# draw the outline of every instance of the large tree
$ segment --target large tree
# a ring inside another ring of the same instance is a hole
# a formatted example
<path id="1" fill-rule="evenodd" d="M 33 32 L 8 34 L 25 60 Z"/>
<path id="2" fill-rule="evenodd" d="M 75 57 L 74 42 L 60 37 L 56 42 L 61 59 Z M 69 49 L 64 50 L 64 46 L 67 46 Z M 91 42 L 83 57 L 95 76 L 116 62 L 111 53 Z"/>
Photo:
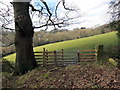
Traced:
<path id="1" fill-rule="evenodd" d="M 31 70 L 37 67 L 37 63 L 34 56 L 33 47 L 32 45 L 33 41 L 34 30 L 35 28 L 39 28 L 46 27 L 47 30 L 48 26 L 54 26 L 54 28 L 61 27 L 67 25 L 69 25 L 68 21 L 71 20 L 71 21 L 76 18 L 80 16 L 78 14 L 74 19 L 72 14 L 70 18 L 69 16 L 71 13 L 72 12 L 77 12 L 77 10 L 73 8 L 70 8 L 66 7 L 66 5 L 65 0 L 60 0 L 56 6 L 54 10 L 54 13 L 52 13 L 46 2 L 47 1 L 41 0 L 40 1 L 43 5 L 38 4 L 37 8 L 35 8 L 31 3 L 30 4 L 31 0 L 24 0 L 27 2 L 21 2 L 21 0 L 12 0 L 14 1 L 10 3 L 13 5 L 14 11 L 15 30 L 16 34 L 15 35 L 15 40 L 16 54 L 15 69 L 13 74 L 15 75 L 19 75 L 24 74 L 30 70 Z M 67 10 L 63 17 L 58 18 L 58 13 L 57 15 L 58 9 L 58 8 L 60 4 L 62 4 L 64 9 Z M 38 16 L 35 16 L 36 19 L 39 19 L 39 26 L 33 26 L 33 24 L 32 19 L 31 19 L 34 14 Z M 11 28 L 7 27 L 6 28 L 6 24 L 3 24 L 2 27 L 12 30 Z M 6 17 L 3 13 L 3 17 L 6 21 Z M 8 8 L 7 14 L 10 10 Z M 8 19 L 7 22 L 10 22 Z"/>
<path id="2" fill-rule="evenodd" d="M 117 33 L 118 39 L 118 63 L 117 67 L 120 68 L 120 0 L 112 0 L 110 6 L 110 12 L 112 16 L 112 23 L 114 23 L 110 25 L 113 25 L 115 22 L 116 27 L 114 28 L 119 32 Z M 115 27 L 113 26 L 112 26 L 110 27 Z"/>
<path id="3" fill-rule="evenodd" d="M 33 35 L 34 33 L 32 25 L 32 22 L 30 18 L 29 11 L 29 2 L 13 2 L 14 11 L 15 25 L 15 29 L 16 33 L 15 38 L 16 56 L 16 61 L 14 73 L 15 75 L 22 74 L 23 74 L 29 70 L 33 69 L 33 68 L 37 67 L 37 63 L 34 56 L 32 42 Z"/>

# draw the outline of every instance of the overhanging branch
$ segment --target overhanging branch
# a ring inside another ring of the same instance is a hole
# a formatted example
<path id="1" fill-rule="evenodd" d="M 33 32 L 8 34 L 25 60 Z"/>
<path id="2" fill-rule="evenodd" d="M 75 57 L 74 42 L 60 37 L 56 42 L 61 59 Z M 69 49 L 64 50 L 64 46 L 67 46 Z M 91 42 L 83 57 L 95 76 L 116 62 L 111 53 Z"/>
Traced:
<path id="1" fill-rule="evenodd" d="M 47 26 L 53 26 L 53 24 L 51 23 L 47 24 L 46 24 L 36 27 L 35 26 L 33 27 L 34 29 L 41 28 Z M 64 22 L 59 22 L 61 23 L 54 23 L 54 25 L 57 25 L 64 24 Z"/>

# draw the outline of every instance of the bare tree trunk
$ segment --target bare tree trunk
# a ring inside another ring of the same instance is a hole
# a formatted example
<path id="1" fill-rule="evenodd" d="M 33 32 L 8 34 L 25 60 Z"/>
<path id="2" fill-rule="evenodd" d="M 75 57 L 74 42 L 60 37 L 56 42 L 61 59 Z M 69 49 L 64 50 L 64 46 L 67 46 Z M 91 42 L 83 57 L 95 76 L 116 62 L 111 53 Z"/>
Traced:
<path id="1" fill-rule="evenodd" d="M 15 24 L 15 28 L 16 32 L 15 39 L 16 55 L 15 69 L 13 75 L 19 75 L 24 74 L 30 70 L 35 69 L 33 68 L 37 67 L 37 64 L 34 56 L 32 42 L 33 44 L 33 36 L 34 32 L 32 27 L 32 23 L 29 13 L 29 2 L 14 2 L 13 4 L 14 10 Z"/>
<path id="2" fill-rule="evenodd" d="M 117 66 L 120 70 L 120 21 L 118 21 L 118 64 Z M 119 15 L 119 17 L 120 17 L 120 16 Z"/>
<path id="3" fill-rule="evenodd" d="M 118 64 L 117 66 L 120 70 L 120 35 L 118 38 Z"/>

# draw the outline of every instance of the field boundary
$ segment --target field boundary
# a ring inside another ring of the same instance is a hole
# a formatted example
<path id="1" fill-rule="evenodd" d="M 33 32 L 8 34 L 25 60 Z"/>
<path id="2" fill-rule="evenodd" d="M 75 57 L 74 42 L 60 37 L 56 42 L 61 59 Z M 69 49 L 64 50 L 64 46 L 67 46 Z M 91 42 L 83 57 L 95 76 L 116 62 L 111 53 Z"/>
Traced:
<path id="1" fill-rule="evenodd" d="M 83 50 L 73 51 L 76 53 L 72 54 L 74 53 L 67 53 L 67 55 L 63 49 L 60 51 L 49 51 L 44 48 L 43 47 L 43 51 L 38 52 L 34 52 L 36 61 L 37 61 L 38 65 L 47 66 L 51 65 L 60 66 L 66 66 L 72 64 L 76 64 L 82 62 L 94 62 L 99 60 L 101 56 L 102 55 L 98 55 L 102 53 L 100 52 L 104 50 L 99 49 L 101 48 L 100 44 L 99 47 L 97 49 L 93 50 Z"/>

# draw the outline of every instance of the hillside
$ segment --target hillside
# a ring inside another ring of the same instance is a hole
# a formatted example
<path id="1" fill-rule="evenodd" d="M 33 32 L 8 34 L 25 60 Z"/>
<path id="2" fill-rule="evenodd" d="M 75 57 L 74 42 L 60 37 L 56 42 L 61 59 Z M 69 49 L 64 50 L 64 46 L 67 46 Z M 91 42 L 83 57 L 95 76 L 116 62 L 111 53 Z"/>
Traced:
<path id="1" fill-rule="evenodd" d="M 108 47 L 110 45 L 114 46 L 117 45 L 117 39 L 116 32 L 109 32 L 111 33 L 102 34 L 94 36 L 84 38 L 71 40 L 67 41 L 61 42 L 50 44 L 44 45 L 39 47 L 35 47 L 34 49 L 35 51 L 39 50 L 37 51 L 44 49 L 42 48 L 46 48 L 46 49 L 51 51 L 52 50 L 59 50 L 63 49 L 66 50 L 75 50 L 90 49 L 94 49 L 96 46 L 101 44 L 105 46 L 106 47 Z"/>
<path id="2" fill-rule="evenodd" d="M 44 48 L 45 48 L 50 51 L 57 50 L 62 50 L 60 49 L 69 50 L 75 50 L 90 49 L 94 49 L 96 46 L 101 44 L 104 45 L 105 50 L 106 49 L 111 46 L 116 46 L 117 44 L 117 39 L 116 32 L 109 32 L 111 33 L 102 34 L 94 36 L 84 38 L 72 40 L 66 41 L 55 43 L 45 45 L 36 47 L 35 46 L 34 51 L 40 51 Z M 13 55 L 9 55 L 5 57 L 4 58 L 10 61 L 14 61 L 15 59 L 15 54 L 11 54 Z"/>
<path id="3" fill-rule="evenodd" d="M 3 72 L 2 75 L 2 82 L 3 88 L 23 88 L 27 89 L 32 88 L 70 88 L 102 88 L 115 88 L 120 89 L 119 76 L 120 70 L 112 65 L 108 62 L 104 61 L 100 61 L 98 62 L 91 62 L 87 63 L 85 62 L 81 62 L 76 65 L 69 65 L 66 67 L 56 67 L 53 65 L 54 66 L 43 67 L 41 66 L 32 70 L 25 74 L 21 76 L 12 76 L 11 73 L 7 72 Z M 54 43 L 42 46 L 36 47 L 35 46 L 34 51 L 39 51 L 45 48 L 52 51 L 55 50 L 60 50 L 62 49 L 71 51 L 72 50 L 90 49 L 94 49 L 96 45 L 103 44 L 105 47 L 106 50 L 109 46 L 116 46 L 117 44 L 117 39 L 116 32 L 112 32 L 110 33 L 105 34 L 79 39 L 78 39 L 67 41 L 56 43 Z M 10 61 L 14 61 L 15 59 L 15 54 L 10 55 L 3 58 L 5 58 Z"/>
<path id="4" fill-rule="evenodd" d="M 11 76 L 11 75 L 7 73 L 3 73 L 2 79 L 3 81 L 3 88 L 24 88 L 25 90 L 31 88 L 40 88 L 44 90 L 44 88 L 67 88 L 71 89 L 76 88 L 102 88 L 99 90 L 103 90 L 105 88 L 111 88 L 110 90 L 113 88 L 120 89 L 119 76 L 120 70 L 114 67 L 109 65 L 108 63 L 99 65 L 101 64 L 94 63 L 94 64 L 71 65 L 66 67 L 48 67 L 50 68 L 40 67 L 35 69 L 31 71 L 30 71 L 24 75 L 20 76 Z"/>

